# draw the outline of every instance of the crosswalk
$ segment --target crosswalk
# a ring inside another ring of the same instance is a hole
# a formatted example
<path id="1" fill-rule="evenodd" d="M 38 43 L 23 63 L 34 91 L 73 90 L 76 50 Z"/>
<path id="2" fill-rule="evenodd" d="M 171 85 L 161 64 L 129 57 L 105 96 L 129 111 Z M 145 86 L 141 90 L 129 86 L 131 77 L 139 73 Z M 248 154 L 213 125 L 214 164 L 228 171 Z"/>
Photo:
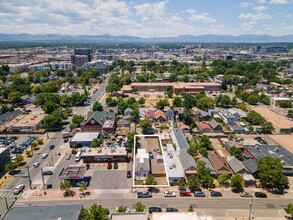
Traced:
<path id="1" fill-rule="evenodd" d="M 3 199 L 6 197 L 6 198 L 10 198 L 14 197 L 13 192 L 11 191 L 0 191 L 0 198 Z"/>

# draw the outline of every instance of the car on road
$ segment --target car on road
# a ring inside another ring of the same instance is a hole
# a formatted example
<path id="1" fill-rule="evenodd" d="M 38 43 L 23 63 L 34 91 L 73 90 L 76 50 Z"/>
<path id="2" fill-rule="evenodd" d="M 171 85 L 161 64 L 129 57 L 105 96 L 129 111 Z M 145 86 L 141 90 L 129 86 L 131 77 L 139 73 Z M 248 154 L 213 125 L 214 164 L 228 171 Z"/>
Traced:
<path id="1" fill-rule="evenodd" d="M 162 212 L 162 209 L 159 207 L 149 207 L 149 213 L 152 214 L 154 212 Z"/>
<path id="2" fill-rule="evenodd" d="M 52 175 L 54 173 L 51 171 L 43 171 L 43 175 Z"/>
<path id="3" fill-rule="evenodd" d="M 112 169 L 112 163 L 110 162 L 108 162 L 107 167 L 107 169 Z"/>
<path id="4" fill-rule="evenodd" d="M 118 163 L 116 162 L 114 162 L 114 169 L 118 169 Z"/>
<path id="5" fill-rule="evenodd" d="M 131 171 L 127 171 L 127 178 L 131 178 L 132 176 L 132 172 Z"/>
<path id="6" fill-rule="evenodd" d="M 255 197 L 260 198 L 267 198 L 267 195 L 265 193 L 261 192 L 255 192 Z"/>
<path id="7" fill-rule="evenodd" d="M 35 162 L 33 165 L 34 168 L 37 168 L 40 164 L 40 162 Z"/>
<path id="8" fill-rule="evenodd" d="M 149 191 L 145 191 L 143 192 L 137 192 L 137 197 L 140 198 L 151 198 L 152 197 L 152 193 L 148 192 Z"/>
<path id="9" fill-rule="evenodd" d="M 176 208 L 171 207 L 167 207 L 166 210 L 166 212 L 178 212 L 178 209 Z"/>
<path id="10" fill-rule="evenodd" d="M 69 138 L 64 138 L 63 142 L 64 140 L 64 143 L 67 143 L 69 140 Z"/>
<path id="11" fill-rule="evenodd" d="M 71 154 L 67 154 L 66 156 L 66 160 L 69 160 L 71 158 Z"/>
<path id="12" fill-rule="evenodd" d="M 49 148 L 51 150 L 55 148 L 55 145 L 50 145 Z"/>
<path id="13" fill-rule="evenodd" d="M 149 157 L 150 159 L 154 159 L 153 153 L 151 152 L 149 152 Z"/>
<path id="14" fill-rule="evenodd" d="M 198 191 L 194 191 L 194 196 L 197 197 L 205 197 L 206 196 L 205 193 L 199 190 Z"/>
<path id="15" fill-rule="evenodd" d="M 16 195 L 20 194 L 20 192 L 22 192 L 25 187 L 25 185 L 21 184 L 19 185 L 13 189 L 13 194 Z"/>
<path id="16" fill-rule="evenodd" d="M 45 154 L 42 154 L 41 158 L 44 159 L 48 157 L 48 153 L 43 153 Z"/>
<path id="17" fill-rule="evenodd" d="M 243 197 L 251 197 L 253 196 L 249 193 L 247 192 L 244 192 L 240 193 L 240 196 Z"/>
<path id="18" fill-rule="evenodd" d="M 169 191 L 165 191 L 164 193 L 164 197 L 176 197 L 176 194 L 173 192 Z"/>
<path id="19" fill-rule="evenodd" d="M 181 190 L 180 191 L 180 196 L 183 197 L 190 197 L 191 195 L 190 191 L 185 190 L 187 189 L 183 189 Z"/>
<path id="20" fill-rule="evenodd" d="M 222 193 L 218 191 L 211 191 L 210 195 L 213 197 L 222 197 Z"/>

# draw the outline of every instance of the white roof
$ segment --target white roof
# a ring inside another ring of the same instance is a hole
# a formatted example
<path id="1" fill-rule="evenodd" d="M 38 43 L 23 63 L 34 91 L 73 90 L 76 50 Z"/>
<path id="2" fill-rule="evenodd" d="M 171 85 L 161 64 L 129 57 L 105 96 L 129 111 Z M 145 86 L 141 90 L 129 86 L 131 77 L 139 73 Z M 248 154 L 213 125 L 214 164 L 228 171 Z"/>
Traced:
<path id="1" fill-rule="evenodd" d="M 149 155 L 146 151 L 146 149 L 137 149 L 137 151 L 136 158 L 140 160 L 139 161 L 140 163 L 144 163 L 144 159 L 149 159 Z"/>
<path id="2" fill-rule="evenodd" d="M 162 213 L 157 212 L 157 213 L 154 212 L 153 214 L 152 212 L 153 218 L 151 219 L 156 220 L 179 220 L 177 219 L 184 220 L 198 220 L 198 218 L 196 212 L 173 212 L 167 213 L 162 212 Z"/>
<path id="3" fill-rule="evenodd" d="M 71 142 L 79 142 L 92 141 L 96 138 L 98 138 L 99 134 L 99 132 L 79 132 L 75 134 L 71 140 Z"/>
<path id="4" fill-rule="evenodd" d="M 184 171 L 181 164 L 178 153 L 174 151 L 169 152 L 163 151 L 165 160 L 166 168 L 168 175 L 169 178 L 176 178 L 183 177 L 185 176 Z"/>

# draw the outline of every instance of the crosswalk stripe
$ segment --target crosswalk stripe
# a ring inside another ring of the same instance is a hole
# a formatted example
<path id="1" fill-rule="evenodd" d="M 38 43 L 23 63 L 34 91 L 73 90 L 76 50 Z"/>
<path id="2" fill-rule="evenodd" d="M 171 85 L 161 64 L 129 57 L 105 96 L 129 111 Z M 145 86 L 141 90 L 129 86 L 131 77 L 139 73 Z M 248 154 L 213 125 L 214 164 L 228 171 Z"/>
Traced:
<path id="1" fill-rule="evenodd" d="M 13 195 L 11 192 L 1 192 L 0 195 L 1 198 L 4 198 L 9 196 L 10 199 Z"/>
<path id="2" fill-rule="evenodd" d="M 10 194 L 9 198 L 13 197 L 15 195 L 11 194 Z"/>

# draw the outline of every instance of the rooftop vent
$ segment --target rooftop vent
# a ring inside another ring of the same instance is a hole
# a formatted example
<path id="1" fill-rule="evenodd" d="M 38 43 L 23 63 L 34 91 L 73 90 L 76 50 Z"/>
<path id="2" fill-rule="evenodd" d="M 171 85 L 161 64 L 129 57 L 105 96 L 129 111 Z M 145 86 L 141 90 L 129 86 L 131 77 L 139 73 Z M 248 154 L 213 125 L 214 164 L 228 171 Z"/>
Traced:
<path id="1" fill-rule="evenodd" d="M 273 150 L 276 152 L 279 152 L 279 149 L 277 147 Z"/>
<path id="2" fill-rule="evenodd" d="M 280 155 L 280 158 L 284 158 L 284 156 L 282 155 Z"/>

